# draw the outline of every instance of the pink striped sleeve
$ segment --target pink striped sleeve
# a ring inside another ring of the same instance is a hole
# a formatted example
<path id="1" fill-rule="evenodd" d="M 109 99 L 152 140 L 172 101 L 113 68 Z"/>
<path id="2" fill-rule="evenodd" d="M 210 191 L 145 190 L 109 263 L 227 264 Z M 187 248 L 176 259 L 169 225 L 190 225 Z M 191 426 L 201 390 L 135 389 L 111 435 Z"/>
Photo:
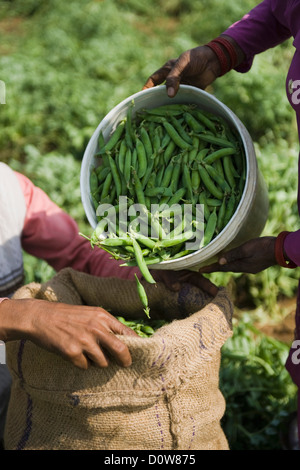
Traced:
<path id="1" fill-rule="evenodd" d="M 57 271 L 65 267 L 71 267 L 76 270 L 103 277 L 133 278 L 135 272 L 138 273 L 138 268 L 132 268 L 120 267 L 119 262 L 112 260 L 108 254 L 99 248 L 92 249 L 88 240 L 79 235 L 78 227 L 75 221 L 55 204 L 50 199 L 41 189 L 37 187 L 27 178 L 23 175 L 16 172 L 19 181 L 24 194 L 27 210 L 22 237 L 22 247 L 28 253 L 38 258 L 45 260 Z"/>

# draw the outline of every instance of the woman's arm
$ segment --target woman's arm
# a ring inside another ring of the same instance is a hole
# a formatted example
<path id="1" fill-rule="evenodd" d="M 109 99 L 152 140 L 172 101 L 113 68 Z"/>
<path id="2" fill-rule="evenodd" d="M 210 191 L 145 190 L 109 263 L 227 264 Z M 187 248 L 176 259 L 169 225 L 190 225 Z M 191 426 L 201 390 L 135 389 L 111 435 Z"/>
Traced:
<path id="1" fill-rule="evenodd" d="M 279 44 L 291 36 L 289 29 L 277 19 L 282 9 L 282 19 L 286 3 L 272 0 L 265 0 L 247 14 L 239 21 L 235 23 L 222 33 L 220 37 L 227 40 L 230 44 L 220 44 L 217 38 L 204 45 L 183 52 L 178 58 L 169 60 L 149 77 L 145 83 L 143 89 L 151 88 L 165 82 L 169 97 L 174 97 L 178 91 L 180 83 L 190 85 L 204 89 L 218 77 L 232 69 L 242 72 L 248 71 L 251 67 L 255 55 Z"/>
<path id="2" fill-rule="evenodd" d="M 240 72 L 247 72 L 251 67 L 254 56 L 283 42 L 291 37 L 291 32 L 284 23 L 284 13 L 286 9 L 286 2 L 270 0 L 265 0 L 255 7 L 240 20 L 230 26 L 227 30 L 223 32 L 222 36 L 229 37 L 236 42 L 244 54 L 244 59 L 235 69 Z"/>

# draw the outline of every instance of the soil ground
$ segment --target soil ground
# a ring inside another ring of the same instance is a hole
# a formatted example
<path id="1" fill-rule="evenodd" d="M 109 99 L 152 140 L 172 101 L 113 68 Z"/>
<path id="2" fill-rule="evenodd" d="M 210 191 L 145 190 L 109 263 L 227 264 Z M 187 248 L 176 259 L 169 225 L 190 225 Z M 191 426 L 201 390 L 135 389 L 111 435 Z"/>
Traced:
<path id="1" fill-rule="evenodd" d="M 294 341 L 295 320 L 296 302 L 296 298 L 291 299 L 285 299 L 280 302 L 280 309 L 286 312 L 285 316 L 281 319 L 273 322 L 271 320 L 267 323 L 261 324 L 254 324 L 258 329 L 267 335 L 279 340 L 285 343 L 290 344 Z"/>

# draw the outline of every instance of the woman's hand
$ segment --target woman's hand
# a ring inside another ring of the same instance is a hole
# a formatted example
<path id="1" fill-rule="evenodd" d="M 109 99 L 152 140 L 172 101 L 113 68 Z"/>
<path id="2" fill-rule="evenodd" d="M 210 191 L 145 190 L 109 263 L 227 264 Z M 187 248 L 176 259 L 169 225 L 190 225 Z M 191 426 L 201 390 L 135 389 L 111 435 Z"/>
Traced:
<path id="1" fill-rule="evenodd" d="M 166 81 L 167 92 L 169 97 L 174 97 L 178 91 L 180 83 L 194 86 L 199 88 L 204 89 L 214 81 L 220 75 L 220 64 L 215 53 L 208 46 L 201 46 L 188 50 L 183 53 L 176 59 L 172 59 L 167 62 L 150 76 L 144 85 L 143 89 L 154 87 Z"/>
<path id="2" fill-rule="evenodd" d="M 219 258 L 218 262 L 204 267 L 199 270 L 200 273 L 225 272 L 250 273 L 255 274 L 273 265 L 277 264 L 275 256 L 275 243 L 276 237 L 259 237 L 251 240 L 234 249 L 222 254 Z"/>
<path id="3" fill-rule="evenodd" d="M 122 366 L 126 367 L 131 365 L 131 357 L 128 347 L 115 335 L 125 335 L 138 336 L 133 330 L 119 322 L 116 318 L 100 307 L 79 306 L 34 299 L 25 299 L 23 300 L 4 300 L 0 305 L 0 338 L 6 341 L 17 339 L 28 339 L 40 346 L 50 351 L 58 354 L 70 361 L 79 368 L 86 369 L 92 363 L 100 367 L 108 367 L 110 355 Z"/>
<path id="4" fill-rule="evenodd" d="M 146 82 L 143 89 L 151 88 L 166 82 L 167 93 L 169 97 L 174 97 L 178 91 L 180 83 L 197 87 L 201 89 L 205 89 L 209 85 L 221 74 L 221 66 L 216 54 L 210 47 L 205 45 L 193 48 L 184 52 L 176 59 L 172 59 L 168 61 L 160 68 L 151 75 Z M 244 53 L 235 40 L 228 36 L 223 34 L 221 36 L 231 43 L 235 50 L 237 58 L 236 66 L 244 61 Z M 224 47 L 223 52 L 228 59 L 228 53 Z"/>

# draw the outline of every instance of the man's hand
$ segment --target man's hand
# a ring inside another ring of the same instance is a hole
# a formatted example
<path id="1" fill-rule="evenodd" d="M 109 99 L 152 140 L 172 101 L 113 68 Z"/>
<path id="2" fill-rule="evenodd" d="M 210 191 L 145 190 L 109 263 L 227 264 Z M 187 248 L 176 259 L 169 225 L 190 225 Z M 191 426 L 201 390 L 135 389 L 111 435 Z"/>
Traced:
<path id="1" fill-rule="evenodd" d="M 199 270 L 200 273 L 225 272 L 248 273 L 256 274 L 273 265 L 277 264 L 275 256 L 275 243 L 276 237 L 260 237 L 249 241 L 236 248 L 225 253 L 220 256 L 218 262 L 204 267 Z"/>
<path id="2" fill-rule="evenodd" d="M 163 282 L 166 286 L 168 288 L 173 291 L 179 291 L 183 283 L 188 283 L 197 287 L 201 289 L 210 295 L 214 297 L 218 294 L 218 287 L 209 280 L 197 272 L 192 271 L 188 270 L 172 271 L 166 270 L 152 270 L 151 273 L 154 278 L 158 282 Z"/>
<path id="3" fill-rule="evenodd" d="M 174 97 L 178 91 L 180 83 L 194 86 L 199 88 L 204 89 L 214 81 L 220 75 L 220 65 L 216 55 L 208 46 L 200 46 L 195 48 L 188 50 L 183 53 L 176 59 L 172 59 L 167 62 L 150 76 L 144 85 L 143 89 L 154 87 L 166 81 L 167 92 L 169 97 Z"/>
<path id="4" fill-rule="evenodd" d="M 23 300 L 4 300 L 0 305 L 0 338 L 6 341 L 17 339 L 28 339 L 49 351 L 57 353 L 80 368 L 87 369 L 91 362 L 100 367 L 108 367 L 110 355 L 122 366 L 126 367 L 131 365 L 131 357 L 128 347 L 115 335 L 125 335 L 138 336 L 134 331 L 121 323 L 116 318 L 100 307 L 79 306 L 33 299 L 25 299 Z"/>

